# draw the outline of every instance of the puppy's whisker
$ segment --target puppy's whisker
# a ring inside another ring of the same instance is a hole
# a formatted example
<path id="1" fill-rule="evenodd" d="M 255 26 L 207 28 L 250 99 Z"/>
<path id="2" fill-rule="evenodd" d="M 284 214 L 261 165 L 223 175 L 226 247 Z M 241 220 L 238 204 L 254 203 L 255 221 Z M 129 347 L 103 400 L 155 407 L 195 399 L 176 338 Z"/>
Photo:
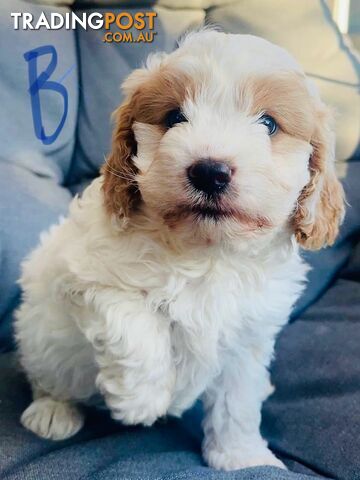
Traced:
<path id="1" fill-rule="evenodd" d="M 125 172 L 118 170 L 112 166 L 110 164 L 106 159 L 105 162 L 105 163 L 108 168 L 108 171 L 113 172 L 118 174 L 122 174 Z M 130 176 L 130 171 L 129 174 Z"/>
<path id="2" fill-rule="evenodd" d="M 130 183 L 135 185 L 136 183 L 134 179 L 132 177 L 124 175 L 121 175 L 115 171 L 114 171 L 109 168 L 105 168 L 108 172 L 117 177 L 123 180 L 125 180 Z"/>
<path id="3" fill-rule="evenodd" d="M 111 174 L 128 182 L 132 184 L 136 184 L 136 182 L 134 178 L 134 174 L 131 172 L 127 173 L 127 172 L 117 170 L 109 164 L 109 163 L 105 157 L 105 162 L 104 169 L 110 173 Z"/>

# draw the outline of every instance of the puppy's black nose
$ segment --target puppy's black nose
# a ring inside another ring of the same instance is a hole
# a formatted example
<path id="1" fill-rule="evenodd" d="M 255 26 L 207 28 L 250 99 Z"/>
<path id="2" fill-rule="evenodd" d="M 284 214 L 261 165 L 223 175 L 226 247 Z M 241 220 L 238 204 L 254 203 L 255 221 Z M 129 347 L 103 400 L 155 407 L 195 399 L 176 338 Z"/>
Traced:
<path id="1" fill-rule="evenodd" d="M 188 178 L 195 189 L 203 192 L 208 195 L 212 195 L 223 192 L 231 180 L 231 169 L 227 164 L 217 161 L 209 159 L 205 159 L 197 162 L 189 167 L 187 171 Z"/>

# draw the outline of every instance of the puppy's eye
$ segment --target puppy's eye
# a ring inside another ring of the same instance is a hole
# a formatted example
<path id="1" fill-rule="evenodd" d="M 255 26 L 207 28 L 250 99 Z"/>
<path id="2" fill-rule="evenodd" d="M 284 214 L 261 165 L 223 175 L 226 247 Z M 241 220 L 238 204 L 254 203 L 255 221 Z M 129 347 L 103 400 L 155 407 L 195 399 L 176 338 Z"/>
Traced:
<path id="1" fill-rule="evenodd" d="M 178 123 L 187 122 L 187 120 L 183 114 L 180 109 L 175 109 L 171 111 L 166 115 L 165 121 L 167 128 L 171 128 Z"/>
<path id="2" fill-rule="evenodd" d="M 264 125 L 267 127 L 269 135 L 271 135 L 275 134 L 278 128 L 278 126 L 274 118 L 269 115 L 264 115 L 260 117 L 259 122 L 259 123 Z"/>

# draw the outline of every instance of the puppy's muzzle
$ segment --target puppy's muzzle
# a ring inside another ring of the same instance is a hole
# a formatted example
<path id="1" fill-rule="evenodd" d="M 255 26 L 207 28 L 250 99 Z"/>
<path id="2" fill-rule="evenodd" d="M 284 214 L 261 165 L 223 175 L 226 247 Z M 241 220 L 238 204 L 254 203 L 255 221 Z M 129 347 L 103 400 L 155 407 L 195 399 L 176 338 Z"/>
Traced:
<path id="1" fill-rule="evenodd" d="M 209 196 L 212 196 L 223 193 L 231 180 L 232 171 L 226 163 L 210 159 L 202 159 L 190 166 L 187 171 L 188 178 L 191 184 L 196 190 L 204 193 Z"/>

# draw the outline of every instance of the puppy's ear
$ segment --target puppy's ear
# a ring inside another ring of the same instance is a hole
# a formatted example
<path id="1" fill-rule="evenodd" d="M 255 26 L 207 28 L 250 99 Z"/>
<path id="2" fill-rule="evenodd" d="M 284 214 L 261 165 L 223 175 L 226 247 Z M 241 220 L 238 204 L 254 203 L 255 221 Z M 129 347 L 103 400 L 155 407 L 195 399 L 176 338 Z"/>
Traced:
<path id="1" fill-rule="evenodd" d="M 127 219 L 141 202 L 141 196 L 135 179 L 138 171 L 132 159 L 137 153 L 136 139 L 132 128 L 135 120 L 141 109 L 142 90 L 168 56 L 161 52 L 149 56 L 144 67 L 134 70 L 122 84 L 122 90 L 125 95 L 125 102 L 112 114 L 115 121 L 115 127 L 113 133 L 111 151 L 101 172 L 104 178 L 103 189 L 105 206 L 108 212 L 120 218 Z M 144 107 L 141 114 L 144 115 Z"/>
<path id="2" fill-rule="evenodd" d="M 111 151 L 106 160 L 101 172 L 104 178 L 103 185 L 104 201 L 107 211 L 119 218 L 128 218 L 133 210 L 139 205 L 141 198 L 136 182 L 135 178 L 138 172 L 132 158 L 136 154 L 137 146 L 132 126 L 135 119 L 137 103 L 136 100 L 136 91 L 145 78 L 147 72 L 142 69 L 134 71 L 123 84 L 122 89 L 127 96 L 124 102 L 113 114 L 113 118 L 115 122 L 115 126 L 113 131 Z"/>
<path id="3" fill-rule="evenodd" d="M 301 192 L 293 219 L 293 224 L 296 238 L 300 245 L 307 249 L 315 250 L 334 243 L 344 216 L 344 194 L 342 186 L 337 178 L 335 170 L 335 137 L 332 127 L 332 116 L 325 106 L 321 104 L 318 108 L 316 127 L 311 140 L 313 149 L 309 163 L 311 177 L 309 182 Z"/>
<path id="4" fill-rule="evenodd" d="M 131 99 L 126 101 L 114 112 L 115 124 L 115 128 L 113 134 L 111 151 L 106 160 L 101 172 L 104 178 L 103 185 L 103 189 L 105 206 L 108 212 L 118 217 L 129 217 L 131 212 L 140 201 L 140 195 L 136 185 L 135 178 L 137 170 L 132 160 L 132 156 L 136 154 L 136 143 L 132 129 L 133 119 L 132 104 Z"/>

